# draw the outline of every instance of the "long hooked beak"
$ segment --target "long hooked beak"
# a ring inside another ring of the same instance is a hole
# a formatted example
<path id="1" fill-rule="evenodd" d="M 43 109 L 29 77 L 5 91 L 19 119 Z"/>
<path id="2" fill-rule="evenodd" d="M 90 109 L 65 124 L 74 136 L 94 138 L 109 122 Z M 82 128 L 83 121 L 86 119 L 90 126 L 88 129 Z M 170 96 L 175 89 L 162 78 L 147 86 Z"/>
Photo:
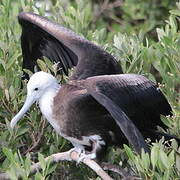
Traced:
<path id="1" fill-rule="evenodd" d="M 26 100 L 23 106 L 20 111 L 16 114 L 16 116 L 12 119 L 10 124 L 11 128 L 15 128 L 14 127 L 17 123 L 28 110 L 35 101 L 35 98 L 32 96 L 27 96 Z"/>

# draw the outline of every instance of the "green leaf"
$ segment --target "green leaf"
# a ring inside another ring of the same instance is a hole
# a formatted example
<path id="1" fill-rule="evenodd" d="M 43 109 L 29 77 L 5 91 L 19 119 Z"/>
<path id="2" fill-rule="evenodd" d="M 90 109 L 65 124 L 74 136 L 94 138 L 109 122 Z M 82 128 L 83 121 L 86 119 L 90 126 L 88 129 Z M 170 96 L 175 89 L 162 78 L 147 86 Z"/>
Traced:
<path id="1" fill-rule="evenodd" d="M 151 156 L 151 162 L 154 170 L 156 165 L 156 164 L 159 158 L 159 147 L 155 145 L 154 145 L 151 150 L 151 154 L 150 158 Z"/>
<path id="2" fill-rule="evenodd" d="M 16 161 L 12 152 L 12 151 L 5 147 L 2 149 L 3 152 L 10 161 L 16 163 Z"/>
<path id="3" fill-rule="evenodd" d="M 31 168 L 30 169 L 31 165 L 31 161 L 30 157 L 31 159 L 30 154 L 27 154 L 27 156 L 24 163 L 24 169 L 25 167 L 27 178 L 29 176 Z"/>
<path id="4" fill-rule="evenodd" d="M 57 166 L 57 164 L 56 164 L 52 165 L 52 166 L 48 168 L 48 174 L 50 174 L 55 171 L 55 170 Z"/>
<path id="5" fill-rule="evenodd" d="M 17 51 L 16 51 L 14 55 L 11 57 L 6 66 L 6 70 L 8 70 L 13 66 L 15 62 L 21 54 Z"/>
<path id="6" fill-rule="evenodd" d="M 45 63 L 43 62 L 45 61 L 43 61 L 39 59 L 38 58 L 37 63 L 38 65 L 42 71 L 47 72 L 47 67 Z"/>
<path id="7" fill-rule="evenodd" d="M 178 144 L 176 140 L 174 139 L 172 139 L 172 143 L 171 141 L 173 149 L 177 150 L 178 148 Z"/>
<path id="8" fill-rule="evenodd" d="M 178 168 L 179 173 L 180 171 L 180 147 L 179 147 L 177 156 L 176 157 L 176 165 L 175 163 L 177 170 Z"/>
<path id="9" fill-rule="evenodd" d="M 150 163 L 149 154 L 144 152 L 144 151 L 143 149 L 141 155 L 142 161 L 141 161 L 143 166 L 143 170 L 144 169 L 148 171 L 150 167 Z"/>
<path id="10" fill-rule="evenodd" d="M 170 10 L 170 13 L 177 16 L 180 16 L 180 10 Z"/>
<path id="11" fill-rule="evenodd" d="M 35 180 L 44 180 L 46 178 L 43 178 L 42 174 L 39 172 L 38 171 L 35 175 Z"/>
<path id="12" fill-rule="evenodd" d="M 16 138 L 26 133 L 29 129 L 28 128 L 20 127 L 18 130 L 18 131 L 15 138 Z"/>
<path id="13" fill-rule="evenodd" d="M 174 150 L 172 150 L 168 156 L 170 168 L 171 167 L 174 165 L 175 161 L 175 157 Z"/>
<path id="14" fill-rule="evenodd" d="M 162 150 L 160 150 L 159 155 L 160 155 L 160 159 L 161 161 L 165 168 L 166 167 L 168 170 L 170 166 L 170 165 L 168 157 L 166 153 Z"/>
<path id="15" fill-rule="evenodd" d="M 6 171 L 8 172 L 6 172 L 10 178 L 12 180 L 18 180 L 18 175 L 17 177 L 16 170 L 13 168 L 9 168 L 11 169 Z"/>
<path id="16" fill-rule="evenodd" d="M 128 157 L 133 161 L 134 161 L 135 156 L 133 152 L 128 146 L 124 144 L 123 146 Z"/>
<path id="17" fill-rule="evenodd" d="M 44 156 L 40 153 L 38 153 L 38 159 L 40 163 L 42 170 L 45 171 L 46 167 L 46 162 Z"/>

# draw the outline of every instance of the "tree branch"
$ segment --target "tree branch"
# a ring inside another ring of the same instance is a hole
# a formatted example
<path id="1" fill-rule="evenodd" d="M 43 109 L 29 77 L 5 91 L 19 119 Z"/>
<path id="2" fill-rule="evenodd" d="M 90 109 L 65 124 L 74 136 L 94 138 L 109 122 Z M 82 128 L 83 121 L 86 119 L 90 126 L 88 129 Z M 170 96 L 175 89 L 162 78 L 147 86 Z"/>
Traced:
<path id="1" fill-rule="evenodd" d="M 57 163 L 57 162 L 66 160 L 67 161 L 74 161 L 78 162 L 79 156 L 79 154 L 75 151 L 69 150 L 71 151 L 64 152 L 53 154 L 52 155 L 45 158 L 45 161 L 51 160 L 51 163 Z M 86 158 L 81 162 L 85 164 L 95 172 L 96 172 L 96 174 L 104 180 L 113 180 L 97 163 L 93 160 Z M 34 163 L 31 167 L 31 174 L 33 174 L 37 172 L 37 171 L 41 169 L 40 163 L 38 162 L 39 163 Z M 6 180 L 10 179 L 8 175 L 5 173 L 1 173 L 0 175 L 0 179 L 5 180 Z"/>

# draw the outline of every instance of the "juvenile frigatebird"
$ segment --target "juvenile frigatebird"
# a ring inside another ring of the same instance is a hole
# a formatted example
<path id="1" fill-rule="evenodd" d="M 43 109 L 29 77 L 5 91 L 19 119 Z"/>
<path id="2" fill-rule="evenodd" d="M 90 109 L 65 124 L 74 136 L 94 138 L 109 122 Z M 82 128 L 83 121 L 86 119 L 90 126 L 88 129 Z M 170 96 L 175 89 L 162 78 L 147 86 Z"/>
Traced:
<path id="1" fill-rule="evenodd" d="M 31 77 L 27 85 L 27 96 L 25 104 L 17 115 L 11 120 L 11 127 L 14 127 L 17 122 L 35 101 L 39 102 L 40 108 L 42 113 L 59 134 L 70 141 L 78 152 L 81 152 L 83 157 L 87 156 L 91 158 L 95 158 L 97 153 L 104 147 L 115 144 L 122 145 L 126 139 L 130 142 L 139 154 L 142 148 L 146 151 L 149 151 L 143 136 L 148 137 L 152 137 L 157 126 L 166 127 L 160 120 L 160 115 L 171 115 L 171 108 L 165 97 L 155 84 L 143 76 L 132 74 L 122 74 L 121 68 L 116 61 L 113 56 L 94 44 L 83 38 L 77 35 L 73 32 L 38 15 L 31 13 L 20 13 L 19 17 L 19 21 L 22 27 L 22 32 L 21 41 L 23 57 L 23 68 L 29 69 L 33 71 L 37 58 L 44 56 L 57 63 L 67 75 L 69 68 L 76 66 L 74 72 L 67 84 L 59 85 L 53 76 L 44 72 L 37 72 Z M 90 147 L 91 153 L 86 155 L 85 151 L 85 147 Z"/>

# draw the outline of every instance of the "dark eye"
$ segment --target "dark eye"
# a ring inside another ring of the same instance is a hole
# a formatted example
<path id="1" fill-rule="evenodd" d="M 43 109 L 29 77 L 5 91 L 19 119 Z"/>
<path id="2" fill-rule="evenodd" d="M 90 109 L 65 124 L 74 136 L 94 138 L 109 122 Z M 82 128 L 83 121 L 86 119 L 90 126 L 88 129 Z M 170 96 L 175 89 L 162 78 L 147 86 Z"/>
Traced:
<path id="1" fill-rule="evenodd" d="M 35 88 L 34 91 L 38 91 L 38 88 Z"/>

